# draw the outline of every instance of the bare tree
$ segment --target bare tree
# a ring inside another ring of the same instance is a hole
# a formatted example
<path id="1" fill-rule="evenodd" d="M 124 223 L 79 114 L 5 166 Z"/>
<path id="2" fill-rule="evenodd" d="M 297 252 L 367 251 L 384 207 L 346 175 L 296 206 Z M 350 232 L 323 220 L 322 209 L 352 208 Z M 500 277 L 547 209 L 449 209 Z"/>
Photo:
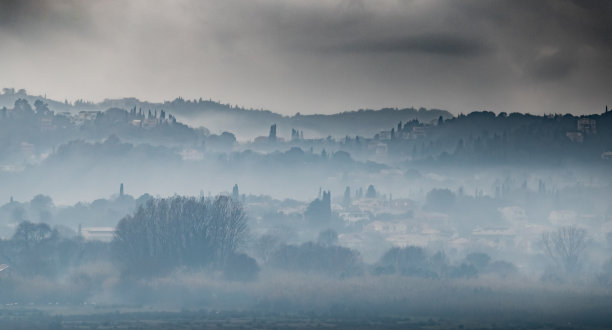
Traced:
<path id="1" fill-rule="evenodd" d="M 581 258 L 583 257 L 586 246 L 587 236 L 585 230 L 572 226 L 565 226 L 560 228 L 555 232 L 547 232 L 542 235 L 542 241 L 545 252 L 555 263 L 569 274 L 575 273 L 580 270 L 581 264 Z"/>
<path id="2" fill-rule="evenodd" d="M 253 247 L 255 252 L 260 259 L 263 263 L 267 263 L 269 261 L 280 244 L 280 238 L 272 234 L 264 234 L 256 240 Z"/>
<path id="3" fill-rule="evenodd" d="M 160 271 L 170 270 L 176 266 L 204 266 L 211 265 L 222 268 L 228 258 L 232 256 L 244 241 L 247 230 L 246 215 L 240 203 L 226 196 L 221 196 L 214 199 L 199 199 L 176 196 L 168 199 L 152 199 L 138 209 L 134 215 L 125 217 L 117 226 L 112 246 L 115 256 L 125 270 L 139 274 L 153 274 Z"/>

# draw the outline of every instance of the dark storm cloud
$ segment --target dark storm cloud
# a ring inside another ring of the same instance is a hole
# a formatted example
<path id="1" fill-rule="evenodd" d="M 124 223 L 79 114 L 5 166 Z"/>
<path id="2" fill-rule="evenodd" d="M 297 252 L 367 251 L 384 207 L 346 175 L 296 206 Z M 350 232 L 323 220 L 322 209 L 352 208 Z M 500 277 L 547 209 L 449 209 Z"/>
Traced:
<path id="1" fill-rule="evenodd" d="M 364 107 L 400 106 L 421 106 L 446 108 L 457 113 L 485 107 L 495 111 L 544 111 L 551 107 L 571 111 L 599 107 L 609 96 L 612 67 L 612 1 L 420 1 L 381 0 L 376 2 L 336 0 L 307 2 L 262 0 L 206 1 L 47 1 L 0 1 L 0 44 L 6 51 L 0 69 L 4 75 L 3 84 L 47 93 L 58 97 L 100 99 L 107 97 L 134 96 L 155 100 L 169 99 L 179 95 L 189 97 L 210 97 L 247 106 L 263 107 L 287 114 L 302 112 L 333 112 Z M 41 73 L 31 66 L 43 67 L 44 72 L 34 81 L 27 76 Z"/>
<path id="2" fill-rule="evenodd" d="M 48 4 L 45 2 L 33 1 L 8 0 L 4 1 L 0 1 L 0 26 L 5 27 L 9 27 L 15 25 L 24 25 L 42 18 L 45 8 Z"/>
<path id="3" fill-rule="evenodd" d="M 612 14 L 612 1 L 588 1 L 573 0 L 572 4 L 578 7 L 581 10 L 572 14 L 575 15 L 575 21 L 571 22 L 582 26 L 577 30 L 581 31 L 581 36 L 592 41 L 594 44 L 598 44 L 610 50 L 612 47 L 612 27 L 610 14 Z"/>
<path id="4" fill-rule="evenodd" d="M 55 1 L 45 0 L 2 0 L 0 3 L 0 31 L 9 34 L 14 34 L 23 37 L 32 38 L 49 33 L 59 32 L 66 33 L 81 33 L 89 29 L 89 11 L 85 2 L 68 0 L 59 0 Z"/>
<path id="5" fill-rule="evenodd" d="M 578 64 L 576 60 L 571 55 L 563 54 L 555 54 L 544 56 L 535 60 L 527 66 L 527 71 L 529 75 L 538 80 L 553 80 L 562 79 L 568 76 L 577 68 Z"/>
<path id="6" fill-rule="evenodd" d="M 448 34 L 424 34 L 426 35 L 409 36 L 384 40 L 360 40 L 333 47 L 332 50 L 343 52 L 360 53 L 423 53 L 453 56 L 475 56 L 486 52 L 490 49 L 483 41 L 464 38 Z"/>

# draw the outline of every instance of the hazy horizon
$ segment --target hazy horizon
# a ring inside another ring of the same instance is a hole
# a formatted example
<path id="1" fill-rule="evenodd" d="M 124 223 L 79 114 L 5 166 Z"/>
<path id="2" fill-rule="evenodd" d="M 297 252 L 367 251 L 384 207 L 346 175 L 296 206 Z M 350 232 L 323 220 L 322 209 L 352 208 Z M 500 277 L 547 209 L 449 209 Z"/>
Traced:
<path id="1" fill-rule="evenodd" d="M 198 100 L 200 99 L 209 100 L 222 105 L 229 105 L 247 110 L 260 110 L 267 111 L 287 117 L 292 117 L 298 114 L 305 115 L 332 115 L 363 110 L 371 110 L 378 111 L 382 109 L 401 109 L 414 108 L 437 109 L 447 111 L 455 117 L 464 114 L 481 111 L 489 111 L 498 114 L 503 112 L 510 113 L 505 111 L 490 108 L 484 109 L 473 109 L 465 112 L 456 110 L 449 108 L 436 108 L 425 105 L 401 104 L 403 105 L 384 105 L 368 107 L 361 107 L 341 109 L 331 109 L 329 113 L 317 112 L 307 112 L 285 113 L 272 110 L 268 107 L 254 107 L 248 104 L 237 104 L 227 100 L 218 99 L 212 96 L 197 96 L 190 98 L 179 95 L 172 97 L 161 99 L 149 99 L 136 97 L 131 95 L 112 97 L 104 97 L 100 99 L 87 99 L 76 97 L 74 99 L 60 98 L 55 98 L 49 95 L 37 93 L 26 88 L 10 86 L 4 86 L 0 88 L 10 88 L 16 90 L 25 89 L 29 96 L 38 97 L 42 100 L 61 102 L 67 101 L 69 104 L 73 104 L 77 101 L 88 102 L 99 104 L 109 101 L 121 100 L 134 98 L 140 102 L 158 104 L 162 104 L 173 101 L 180 98 L 187 100 Z M 550 111 L 536 112 L 528 110 L 518 111 L 512 111 L 515 113 L 540 115 L 557 114 L 588 115 L 604 113 L 607 105 L 609 109 L 612 109 L 612 105 L 604 104 L 598 108 L 594 108 L 584 112 L 572 111 L 566 112 Z M 191 126 L 197 127 L 199 123 L 185 120 L 185 123 Z"/>

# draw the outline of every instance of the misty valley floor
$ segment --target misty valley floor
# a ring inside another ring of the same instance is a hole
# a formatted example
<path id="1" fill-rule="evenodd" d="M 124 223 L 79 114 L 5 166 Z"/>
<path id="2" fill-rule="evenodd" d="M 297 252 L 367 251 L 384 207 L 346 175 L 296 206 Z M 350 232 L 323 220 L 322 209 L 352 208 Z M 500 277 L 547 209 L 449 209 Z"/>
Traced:
<path id="1" fill-rule="evenodd" d="M 559 283 L 536 280 L 525 277 L 504 278 L 484 276 L 470 279 L 426 279 L 395 275 L 363 276 L 341 279 L 321 275 L 272 272 L 267 271 L 253 282 L 228 281 L 203 273 L 188 273 L 176 272 L 165 277 L 114 284 L 108 280 L 87 299 L 79 301 L 77 288 L 37 279 L 20 279 L 0 290 L 0 296 L 4 301 L 0 306 L 0 329 L 316 329 L 541 329 L 610 329 L 612 324 L 612 297 L 610 287 L 588 281 Z M 19 290 L 16 300 L 9 300 L 11 290 Z"/>
<path id="2" fill-rule="evenodd" d="M 145 308 L 106 307 L 95 310 L 74 306 L 50 307 L 42 307 L 24 308 L 20 307 L 0 309 L 0 329 L 7 329 L 322 329 L 467 329 L 506 329 L 510 328 L 531 329 L 606 329 L 610 324 L 603 320 L 592 319 L 585 322 L 573 323 L 556 319 L 548 320 L 518 315 L 501 320 L 484 317 L 480 318 L 470 317 L 442 317 L 413 315 L 379 316 L 368 313 L 327 313 L 319 314 L 312 312 L 293 314 L 282 314 L 247 311 L 156 311 Z"/>
<path id="3" fill-rule="evenodd" d="M 187 309 L 172 305 L 158 305 L 94 304 L 63 304 L 59 303 L 37 304 L 6 304 L 0 307 L 0 329 L 318 329 L 322 328 L 335 329 L 607 329 L 612 323 L 612 298 L 607 293 L 567 287 L 554 289 L 530 287 L 531 295 L 514 290 L 508 291 L 500 287 L 494 288 L 470 287 L 468 282 L 458 286 L 446 285 L 443 294 L 431 286 L 418 294 L 402 298 L 393 298 L 388 294 L 381 300 L 375 299 L 373 291 L 359 290 L 364 295 L 357 301 L 347 301 L 331 304 L 303 304 L 299 302 L 304 296 L 295 296 L 288 292 L 286 297 L 270 304 L 260 297 L 255 305 L 240 307 L 221 306 L 204 308 L 192 306 Z M 239 300 L 248 301 L 248 297 L 244 296 Z M 425 280 L 420 286 L 428 286 Z M 200 294 L 205 293 L 194 288 Z"/>

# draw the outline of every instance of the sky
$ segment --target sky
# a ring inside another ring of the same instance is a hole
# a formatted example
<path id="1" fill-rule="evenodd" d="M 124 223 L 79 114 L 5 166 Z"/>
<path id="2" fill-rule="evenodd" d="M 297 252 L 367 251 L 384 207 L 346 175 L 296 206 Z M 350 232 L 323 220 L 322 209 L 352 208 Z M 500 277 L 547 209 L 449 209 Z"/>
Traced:
<path id="1" fill-rule="evenodd" d="M 29 93 L 63 101 L 81 99 L 97 102 L 107 98 L 133 97 L 156 102 L 182 97 L 211 99 L 239 106 L 268 109 L 282 114 L 333 113 L 364 108 L 401 107 L 420 107 L 444 109 L 456 114 L 474 111 L 587 114 L 603 112 L 607 103 L 612 108 L 612 1 L 494 1 L 380 0 L 374 1 L 342 0 L 294 1 L 246 0 L 202 1 L 196 0 L 138 1 L 1 0 L 0 8 L 0 87 L 25 88 Z"/>

